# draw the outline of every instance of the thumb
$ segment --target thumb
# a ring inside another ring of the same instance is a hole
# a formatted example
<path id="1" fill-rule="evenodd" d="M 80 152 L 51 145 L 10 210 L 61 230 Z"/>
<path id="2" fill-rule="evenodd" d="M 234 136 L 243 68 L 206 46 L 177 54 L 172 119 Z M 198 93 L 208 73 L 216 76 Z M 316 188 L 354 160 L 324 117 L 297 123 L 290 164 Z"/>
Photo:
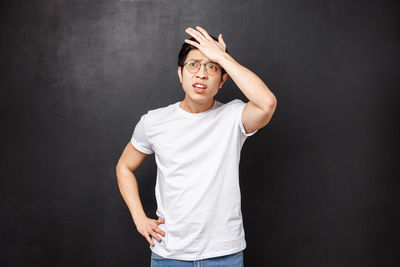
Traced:
<path id="1" fill-rule="evenodd" d="M 165 223 L 165 218 L 159 218 L 157 221 L 160 223 Z"/>
<path id="2" fill-rule="evenodd" d="M 218 38 L 219 42 L 220 43 L 224 46 L 226 46 L 226 45 L 222 37 L 222 34 L 219 34 Z"/>

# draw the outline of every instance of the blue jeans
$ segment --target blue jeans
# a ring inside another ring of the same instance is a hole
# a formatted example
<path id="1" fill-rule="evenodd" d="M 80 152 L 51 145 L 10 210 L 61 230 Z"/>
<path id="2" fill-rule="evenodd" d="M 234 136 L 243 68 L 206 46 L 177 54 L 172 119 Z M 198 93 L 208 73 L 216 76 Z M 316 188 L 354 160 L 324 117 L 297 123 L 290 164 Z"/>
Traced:
<path id="1" fill-rule="evenodd" d="M 238 252 L 233 254 L 216 257 L 209 258 L 205 259 L 192 261 L 180 260 L 168 259 L 161 256 L 151 251 L 151 267 L 243 267 L 243 251 Z"/>

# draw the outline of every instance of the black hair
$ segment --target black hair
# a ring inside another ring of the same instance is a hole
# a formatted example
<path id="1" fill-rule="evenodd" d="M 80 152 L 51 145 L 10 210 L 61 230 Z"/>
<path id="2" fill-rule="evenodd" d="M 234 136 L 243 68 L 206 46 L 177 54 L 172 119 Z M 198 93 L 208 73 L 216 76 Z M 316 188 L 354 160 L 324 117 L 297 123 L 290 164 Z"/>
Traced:
<path id="1" fill-rule="evenodd" d="M 198 48 L 188 43 L 184 42 L 178 56 L 178 66 L 180 66 L 183 70 L 184 63 L 190 50 L 197 49 L 199 49 Z M 221 67 L 221 77 L 227 72 Z M 210 34 L 209 34 L 214 40 L 218 42 L 218 39 L 212 35 Z M 197 40 L 193 37 L 187 40 L 189 40 L 197 42 Z M 225 52 L 229 54 L 227 49 L 225 49 Z"/>

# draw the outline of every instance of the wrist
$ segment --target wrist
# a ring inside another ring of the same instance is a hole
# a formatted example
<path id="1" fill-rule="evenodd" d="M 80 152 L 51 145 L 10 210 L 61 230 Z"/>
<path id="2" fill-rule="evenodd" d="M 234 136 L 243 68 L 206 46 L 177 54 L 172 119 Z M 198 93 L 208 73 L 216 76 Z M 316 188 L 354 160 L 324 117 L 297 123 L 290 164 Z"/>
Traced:
<path id="1" fill-rule="evenodd" d="M 145 213 L 143 212 L 134 212 L 136 213 L 132 214 L 133 221 L 135 222 L 143 218 L 146 218 L 147 217 Z"/>
<path id="2" fill-rule="evenodd" d="M 225 69 L 225 68 L 228 64 L 230 62 L 234 61 L 234 60 L 228 53 L 224 52 L 220 55 L 219 59 L 217 63 Z"/>

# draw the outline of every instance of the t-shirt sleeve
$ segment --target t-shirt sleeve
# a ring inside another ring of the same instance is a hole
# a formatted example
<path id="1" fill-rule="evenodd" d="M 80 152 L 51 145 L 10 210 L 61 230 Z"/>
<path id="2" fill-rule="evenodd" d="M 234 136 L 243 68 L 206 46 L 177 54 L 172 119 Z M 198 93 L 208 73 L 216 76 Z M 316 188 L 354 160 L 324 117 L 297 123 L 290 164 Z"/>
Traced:
<path id="1" fill-rule="evenodd" d="M 135 126 L 131 140 L 132 145 L 138 150 L 144 153 L 149 154 L 155 153 L 151 145 L 146 134 L 146 122 L 147 114 L 143 114 L 145 115 L 142 115 L 139 121 Z"/>
<path id="2" fill-rule="evenodd" d="M 237 103 L 238 103 L 236 107 L 237 111 L 237 117 L 236 121 L 238 126 L 240 129 L 241 134 L 246 137 L 248 137 L 254 135 L 258 130 L 258 129 L 252 132 L 248 133 L 246 133 L 246 131 L 242 122 L 242 115 L 244 108 L 246 104 L 246 103 L 239 99 L 238 98 Z"/>

